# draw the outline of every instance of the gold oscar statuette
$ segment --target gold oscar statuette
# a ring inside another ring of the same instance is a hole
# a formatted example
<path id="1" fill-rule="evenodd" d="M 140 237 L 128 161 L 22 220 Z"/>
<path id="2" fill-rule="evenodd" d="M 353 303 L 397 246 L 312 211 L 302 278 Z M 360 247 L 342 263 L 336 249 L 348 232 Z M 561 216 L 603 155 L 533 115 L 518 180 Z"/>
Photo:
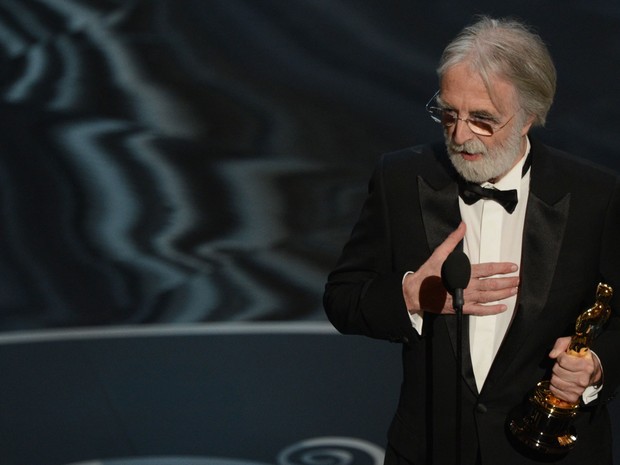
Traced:
<path id="1" fill-rule="evenodd" d="M 527 403 L 525 416 L 509 420 L 508 427 L 517 442 L 543 454 L 565 454 L 576 444 L 577 435 L 572 422 L 579 409 L 579 403 L 574 404 L 562 400 L 554 396 L 549 389 L 549 380 L 544 380 L 537 384 Z M 572 337 L 566 352 L 576 356 L 582 357 L 587 354 L 593 341 L 601 331 L 611 312 L 609 303 L 613 293 L 612 288 L 608 285 L 601 283 L 597 287 L 595 305 L 580 314 L 576 321 L 575 333 Z"/>

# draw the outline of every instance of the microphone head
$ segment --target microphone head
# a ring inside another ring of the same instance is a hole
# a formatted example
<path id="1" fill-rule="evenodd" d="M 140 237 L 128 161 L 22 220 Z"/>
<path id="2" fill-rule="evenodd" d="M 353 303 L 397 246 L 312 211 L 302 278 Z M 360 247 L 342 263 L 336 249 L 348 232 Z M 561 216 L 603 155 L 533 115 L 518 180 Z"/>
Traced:
<path id="1" fill-rule="evenodd" d="M 454 250 L 447 258 L 442 265 L 441 274 L 443 284 L 450 294 L 453 294 L 456 289 L 464 289 L 467 287 L 471 274 L 471 265 L 469 260 L 465 253 L 459 250 Z"/>

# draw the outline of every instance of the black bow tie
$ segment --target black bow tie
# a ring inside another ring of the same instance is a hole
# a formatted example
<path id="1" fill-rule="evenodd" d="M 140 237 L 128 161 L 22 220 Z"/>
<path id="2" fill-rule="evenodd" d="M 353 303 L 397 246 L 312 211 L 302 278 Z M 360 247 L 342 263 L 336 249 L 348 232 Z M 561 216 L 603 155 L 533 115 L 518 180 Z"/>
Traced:
<path id="1" fill-rule="evenodd" d="M 467 205 L 471 205 L 481 199 L 490 199 L 495 201 L 502 205 L 510 215 L 514 211 L 518 202 L 517 190 L 513 189 L 505 191 L 489 188 L 484 188 L 477 184 L 462 180 L 459 184 L 459 194 L 463 200 Z M 532 164 L 532 156 L 529 152 L 522 168 L 521 177 L 525 176 Z"/>
<path id="2" fill-rule="evenodd" d="M 496 189 L 482 187 L 474 183 L 461 183 L 460 188 L 460 196 L 467 205 L 471 205 L 481 199 L 490 199 L 495 201 L 502 205 L 510 215 L 515 209 L 518 202 L 517 190 L 515 189 L 504 191 Z"/>

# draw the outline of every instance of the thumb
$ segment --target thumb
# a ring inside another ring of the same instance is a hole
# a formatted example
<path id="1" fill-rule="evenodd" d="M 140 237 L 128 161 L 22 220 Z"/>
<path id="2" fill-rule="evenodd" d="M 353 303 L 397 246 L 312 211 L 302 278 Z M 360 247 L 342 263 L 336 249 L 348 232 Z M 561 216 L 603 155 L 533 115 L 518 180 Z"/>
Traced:
<path id="1" fill-rule="evenodd" d="M 439 245 L 435 251 L 435 253 L 445 258 L 452 252 L 465 236 L 466 228 L 465 223 L 461 221 L 458 227 L 448 235 L 446 239 Z"/>
<path id="2" fill-rule="evenodd" d="M 549 357 L 553 359 L 557 358 L 561 353 L 565 352 L 568 347 L 570 343 L 571 337 L 562 337 L 557 339 L 552 349 L 549 354 Z"/>

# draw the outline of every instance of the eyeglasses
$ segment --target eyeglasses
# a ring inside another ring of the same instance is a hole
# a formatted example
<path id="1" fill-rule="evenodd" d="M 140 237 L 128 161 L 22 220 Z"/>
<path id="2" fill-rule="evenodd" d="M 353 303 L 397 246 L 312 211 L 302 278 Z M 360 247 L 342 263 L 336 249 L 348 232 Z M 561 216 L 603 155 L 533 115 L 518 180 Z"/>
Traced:
<path id="1" fill-rule="evenodd" d="M 426 109 L 434 121 L 440 124 L 445 128 L 453 127 L 459 121 L 465 122 L 473 133 L 483 136 L 491 136 L 506 126 L 514 117 L 518 111 L 509 118 L 505 123 L 500 126 L 496 123 L 484 118 L 477 117 L 463 118 L 459 118 L 457 111 L 444 109 L 437 106 L 432 106 L 433 103 L 437 104 L 437 98 L 440 91 L 437 91 L 426 105 Z"/>

